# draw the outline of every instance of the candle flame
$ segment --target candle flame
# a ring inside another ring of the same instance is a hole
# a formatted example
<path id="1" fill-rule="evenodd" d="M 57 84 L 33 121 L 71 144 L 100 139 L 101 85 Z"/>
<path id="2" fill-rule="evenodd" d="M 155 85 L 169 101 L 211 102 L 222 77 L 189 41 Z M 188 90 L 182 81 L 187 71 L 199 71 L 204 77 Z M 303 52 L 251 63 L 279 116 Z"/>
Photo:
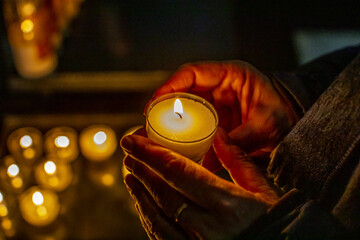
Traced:
<path id="1" fill-rule="evenodd" d="M 33 142 L 31 137 L 28 135 L 23 135 L 25 136 L 21 137 L 20 141 L 20 145 L 24 148 L 27 148 L 31 146 Z"/>
<path id="2" fill-rule="evenodd" d="M 69 146 L 70 142 L 69 138 L 66 136 L 60 136 L 56 137 L 55 141 L 55 145 L 60 148 L 65 148 Z"/>
<path id="3" fill-rule="evenodd" d="M 46 173 L 50 174 L 54 174 L 56 170 L 56 166 L 54 162 L 52 161 L 47 161 L 44 165 L 44 169 Z"/>
<path id="4" fill-rule="evenodd" d="M 107 136 L 105 132 L 101 131 L 100 131 L 96 133 L 93 138 L 94 143 L 98 145 L 104 144 L 107 138 Z"/>
<path id="5" fill-rule="evenodd" d="M 34 192 L 32 196 L 32 200 L 34 204 L 39 206 L 39 205 L 43 204 L 44 200 L 44 198 L 42 194 L 40 193 L 42 192 L 37 191 L 35 192 Z"/>
<path id="6" fill-rule="evenodd" d="M 176 99 L 174 103 L 174 113 L 183 114 L 183 107 L 181 101 L 178 99 Z"/>
<path id="7" fill-rule="evenodd" d="M 15 164 L 13 164 L 9 166 L 7 171 L 8 175 L 8 176 L 13 177 L 17 176 L 19 173 L 19 167 Z"/>

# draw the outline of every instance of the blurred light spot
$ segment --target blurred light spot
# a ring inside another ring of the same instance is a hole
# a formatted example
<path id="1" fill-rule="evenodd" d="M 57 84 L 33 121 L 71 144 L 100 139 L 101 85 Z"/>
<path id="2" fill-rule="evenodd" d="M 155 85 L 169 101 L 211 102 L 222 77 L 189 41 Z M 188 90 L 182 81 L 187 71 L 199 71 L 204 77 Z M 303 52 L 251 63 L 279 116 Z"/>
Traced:
<path id="1" fill-rule="evenodd" d="M 29 41 L 33 40 L 34 38 L 34 32 L 29 32 L 31 33 L 23 33 L 23 36 L 24 40 Z"/>
<path id="2" fill-rule="evenodd" d="M 38 191 L 37 191 L 35 192 L 34 192 L 32 196 L 32 200 L 35 205 L 39 205 L 43 204 L 44 200 L 44 198 L 42 194 Z"/>
<path id="3" fill-rule="evenodd" d="M 13 177 L 17 176 L 19 173 L 19 167 L 15 164 L 13 164 L 9 166 L 7 171 L 8 175 L 8 176 Z"/>
<path id="4" fill-rule="evenodd" d="M 47 211 L 46 207 L 42 206 L 39 206 L 36 210 L 37 214 L 42 217 L 47 216 Z"/>
<path id="5" fill-rule="evenodd" d="M 69 138 L 66 136 L 59 136 L 58 137 L 57 136 L 55 140 L 55 144 L 57 147 L 64 148 L 65 148 L 69 146 L 70 142 Z"/>
<path id="6" fill-rule="evenodd" d="M 34 4 L 30 3 L 25 3 L 22 7 L 22 13 L 23 15 L 28 16 L 32 14 L 33 12 L 34 14 L 35 8 Z"/>
<path id="7" fill-rule="evenodd" d="M 105 142 L 107 138 L 107 136 L 105 132 L 101 131 L 98 132 L 94 135 L 93 140 L 95 144 L 100 145 L 104 143 L 105 143 Z"/>
<path id="8" fill-rule="evenodd" d="M 2 222 L 2 227 L 6 230 L 10 230 L 12 227 L 12 222 L 8 219 L 4 219 Z"/>
<path id="9" fill-rule="evenodd" d="M 101 179 L 102 183 L 107 186 L 110 186 L 114 184 L 114 178 L 111 174 L 107 173 L 108 174 L 104 174 Z"/>
<path id="10" fill-rule="evenodd" d="M 19 177 L 15 177 L 15 178 L 11 180 L 11 183 L 14 188 L 21 188 L 23 185 L 23 180 Z"/>
<path id="11" fill-rule="evenodd" d="M 3 200 L 3 196 L 1 192 L 0 193 L 0 204 Z"/>
<path id="12" fill-rule="evenodd" d="M 35 150 L 32 148 L 28 148 L 24 150 L 23 153 L 24 158 L 29 159 L 33 159 L 35 155 Z"/>
<path id="13" fill-rule="evenodd" d="M 3 204 L 1 204 L 0 207 L 0 217 L 4 217 L 8 215 L 8 211 L 7 207 Z"/>
<path id="14" fill-rule="evenodd" d="M 31 137 L 28 135 L 23 135 L 25 136 L 21 137 L 20 141 L 20 145 L 24 148 L 27 148 L 31 146 L 33 142 Z"/>
<path id="15" fill-rule="evenodd" d="M 56 166 L 54 162 L 52 161 L 47 161 L 44 165 L 44 169 L 46 173 L 50 174 L 54 174 L 56 170 Z"/>
<path id="16" fill-rule="evenodd" d="M 21 27 L 22 32 L 27 33 L 28 33 L 32 32 L 34 28 L 34 23 L 29 19 L 24 20 L 21 24 L 20 29 Z"/>

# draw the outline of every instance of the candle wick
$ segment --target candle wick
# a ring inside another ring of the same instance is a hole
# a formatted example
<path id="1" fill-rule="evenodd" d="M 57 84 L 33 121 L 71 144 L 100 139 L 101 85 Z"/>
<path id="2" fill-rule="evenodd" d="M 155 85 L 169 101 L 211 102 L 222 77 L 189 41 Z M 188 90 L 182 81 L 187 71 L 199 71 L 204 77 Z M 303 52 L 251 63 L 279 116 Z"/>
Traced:
<path id="1" fill-rule="evenodd" d="M 180 113 L 176 112 L 175 113 L 179 115 L 180 119 L 182 119 L 182 115 Z"/>

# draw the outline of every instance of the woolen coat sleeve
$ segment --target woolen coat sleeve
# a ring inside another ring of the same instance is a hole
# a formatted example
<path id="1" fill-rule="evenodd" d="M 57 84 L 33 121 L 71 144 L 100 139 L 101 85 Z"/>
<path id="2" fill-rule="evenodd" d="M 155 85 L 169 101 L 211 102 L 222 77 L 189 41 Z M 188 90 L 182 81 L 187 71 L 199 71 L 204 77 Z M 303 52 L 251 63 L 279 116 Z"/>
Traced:
<path id="1" fill-rule="evenodd" d="M 282 141 L 273 153 L 268 168 L 268 172 L 276 184 L 287 192 L 275 206 L 270 209 L 268 213 L 251 226 L 241 239 L 360 239 L 360 103 L 360 54 L 358 54 L 352 62 L 343 70 L 310 108 L 292 130 Z"/>

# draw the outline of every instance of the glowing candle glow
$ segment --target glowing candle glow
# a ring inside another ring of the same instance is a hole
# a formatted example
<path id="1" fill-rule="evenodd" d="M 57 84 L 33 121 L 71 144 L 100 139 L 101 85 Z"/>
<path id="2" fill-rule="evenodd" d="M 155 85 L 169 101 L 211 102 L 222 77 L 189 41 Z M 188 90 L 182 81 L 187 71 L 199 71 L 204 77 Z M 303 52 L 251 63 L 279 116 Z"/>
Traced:
<path id="1" fill-rule="evenodd" d="M 27 135 L 26 135 L 22 137 L 21 136 L 20 143 L 21 147 L 26 148 L 30 147 L 31 146 L 33 141 L 32 140 L 31 136 Z"/>
<path id="2" fill-rule="evenodd" d="M 7 146 L 11 154 L 29 164 L 32 164 L 42 153 L 42 145 L 43 145 L 41 132 L 37 129 L 30 127 L 23 127 L 25 128 L 20 128 L 12 132 L 9 136 L 7 140 Z"/>
<path id="3" fill-rule="evenodd" d="M 94 161 L 102 161 L 107 159 L 111 157 L 116 150 L 117 146 L 117 140 L 115 132 L 109 127 L 105 125 L 94 125 L 82 130 L 80 137 L 80 145 L 81 153 L 88 159 Z"/>
<path id="4" fill-rule="evenodd" d="M 77 143 L 77 134 L 75 130 L 69 127 L 58 127 L 49 130 L 45 135 L 45 144 L 44 142 L 46 152 L 50 155 L 55 157 L 64 162 L 69 162 L 73 161 L 78 157 L 79 151 Z"/>
<path id="5" fill-rule="evenodd" d="M 54 159 L 48 160 L 50 159 L 46 159 L 40 163 L 35 169 L 35 177 L 38 184 L 49 189 L 59 192 L 64 190 L 71 184 L 73 177 L 73 173 L 71 167 L 68 163 L 54 160 Z"/>
<path id="6" fill-rule="evenodd" d="M 69 146 L 70 142 L 69 138 L 66 136 L 60 136 L 56 137 L 55 141 L 55 145 L 60 148 L 65 148 Z"/>
<path id="7" fill-rule="evenodd" d="M 41 189 L 37 187 L 34 187 L 29 189 L 20 196 L 20 200 L 19 204 L 21 213 L 24 219 L 29 223 L 35 226 L 44 226 L 48 225 L 54 221 L 57 217 L 59 213 L 60 207 L 58 196 L 50 190 Z"/>
<path id="8" fill-rule="evenodd" d="M 218 123 L 218 119 L 217 114 L 212 105 L 205 100 L 197 96 L 186 93 L 172 93 L 164 95 L 152 102 L 147 111 L 147 133 L 149 138 L 157 143 L 175 151 L 197 162 L 200 162 L 205 154 L 209 149 L 212 143 L 214 135 L 216 131 Z"/>

